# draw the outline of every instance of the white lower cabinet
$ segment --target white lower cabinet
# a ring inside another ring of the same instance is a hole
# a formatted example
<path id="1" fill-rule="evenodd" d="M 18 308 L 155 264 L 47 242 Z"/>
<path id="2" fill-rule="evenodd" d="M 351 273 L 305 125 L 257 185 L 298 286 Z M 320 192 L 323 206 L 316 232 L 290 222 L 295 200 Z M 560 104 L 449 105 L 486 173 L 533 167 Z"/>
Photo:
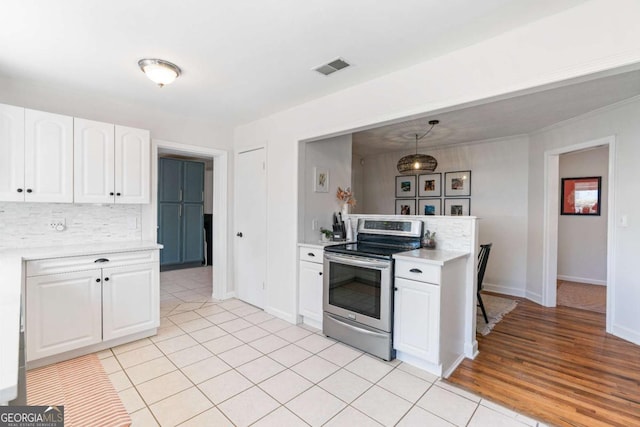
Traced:
<path id="1" fill-rule="evenodd" d="M 97 255 L 95 262 L 105 267 L 74 271 L 82 268 L 85 257 L 62 258 L 27 262 L 26 297 L 26 358 L 28 362 L 113 340 L 126 341 L 126 337 L 147 331 L 154 331 L 159 325 L 159 265 L 157 251 L 150 251 L 148 256 L 142 257 L 145 252 L 136 252 L 137 256 L 129 259 L 147 258 L 155 261 L 145 263 L 107 267 L 110 262 L 122 264 L 127 257 L 122 254 Z M 77 260 L 78 265 L 68 261 L 66 266 L 70 272 L 29 276 L 29 271 L 44 272 L 52 262 L 63 263 L 67 260 Z"/>
<path id="2" fill-rule="evenodd" d="M 322 325 L 323 307 L 323 249 L 313 246 L 300 246 L 299 253 L 299 275 L 298 279 L 299 293 L 299 314 L 303 317 L 302 321 L 306 324 L 321 329 Z"/>
<path id="3" fill-rule="evenodd" d="M 395 278 L 395 285 L 396 289 L 394 304 L 394 348 L 420 358 L 430 363 L 439 364 L 439 338 L 440 316 L 440 287 L 437 285 L 399 278 Z"/>

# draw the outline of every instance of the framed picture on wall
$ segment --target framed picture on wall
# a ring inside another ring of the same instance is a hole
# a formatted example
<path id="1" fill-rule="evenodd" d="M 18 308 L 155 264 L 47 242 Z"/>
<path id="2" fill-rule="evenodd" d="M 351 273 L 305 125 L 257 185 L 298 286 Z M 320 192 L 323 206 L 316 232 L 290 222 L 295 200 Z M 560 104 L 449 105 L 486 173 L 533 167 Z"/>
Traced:
<path id="1" fill-rule="evenodd" d="M 416 176 L 396 176 L 396 198 L 401 198 L 416 197 Z"/>
<path id="2" fill-rule="evenodd" d="M 432 174 L 424 174 L 418 176 L 418 197 L 441 197 L 441 187 L 442 173 L 434 173 Z"/>
<path id="3" fill-rule="evenodd" d="M 418 215 L 441 215 L 441 199 L 437 198 L 431 199 L 418 199 L 418 209 L 416 213 Z"/>
<path id="4" fill-rule="evenodd" d="M 416 201 L 411 199 L 400 199 L 395 201 L 395 215 L 416 215 Z"/>
<path id="5" fill-rule="evenodd" d="M 328 169 L 319 167 L 314 167 L 314 182 L 313 191 L 319 193 L 329 193 L 329 173 Z"/>
<path id="6" fill-rule="evenodd" d="M 445 197 L 471 196 L 471 170 L 466 171 L 446 172 L 445 175 Z"/>
<path id="7" fill-rule="evenodd" d="M 470 198 L 456 198 L 454 199 L 444 199 L 444 215 L 449 216 L 470 216 Z"/>
<path id="8" fill-rule="evenodd" d="M 597 177 L 562 178 L 561 191 L 561 215 L 587 215 L 600 216 L 601 192 L 601 176 Z"/>

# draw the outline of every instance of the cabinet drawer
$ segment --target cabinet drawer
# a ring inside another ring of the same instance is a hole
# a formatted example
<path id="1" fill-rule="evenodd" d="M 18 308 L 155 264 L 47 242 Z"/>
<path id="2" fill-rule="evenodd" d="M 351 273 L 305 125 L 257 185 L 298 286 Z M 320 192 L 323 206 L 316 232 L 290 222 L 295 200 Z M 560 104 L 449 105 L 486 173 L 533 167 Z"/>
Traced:
<path id="1" fill-rule="evenodd" d="M 311 247 L 307 247 L 301 246 L 299 249 L 299 261 L 307 261 L 317 263 L 323 263 L 323 249 L 319 248 Z"/>
<path id="2" fill-rule="evenodd" d="M 401 260 L 396 260 L 395 265 L 395 276 L 412 280 L 431 283 L 440 285 L 441 281 L 441 267 L 437 265 L 432 265 L 424 263 Z"/>
<path id="3" fill-rule="evenodd" d="M 98 268 L 114 267 L 153 262 L 157 262 L 159 258 L 157 250 L 149 250 L 145 251 L 139 251 L 112 253 L 44 259 L 40 260 L 28 261 L 26 267 L 26 273 L 27 277 L 87 270 Z M 100 259 L 105 259 L 109 261 L 95 262 Z"/>

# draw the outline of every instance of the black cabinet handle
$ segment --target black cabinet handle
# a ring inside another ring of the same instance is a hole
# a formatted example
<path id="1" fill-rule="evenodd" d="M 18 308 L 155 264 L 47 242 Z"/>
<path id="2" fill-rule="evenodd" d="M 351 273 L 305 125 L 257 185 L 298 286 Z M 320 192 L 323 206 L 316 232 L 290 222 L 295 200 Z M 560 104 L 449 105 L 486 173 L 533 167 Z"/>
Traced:
<path id="1" fill-rule="evenodd" d="M 109 259 L 105 258 L 99 258 L 94 261 L 94 263 L 100 263 L 109 262 Z"/>
<path id="2" fill-rule="evenodd" d="M 422 271 L 420 269 L 416 268 L 412 268 L 410 271 L 410 272 L 415 273 L 422 273 Z"/>
<path id="3" fill-rule="evenodd" d="M 235 235 L 238 237 L 243 237 L 243 233 L 241 232 L 239 232 Z"/>
<path id="4" fill-rule="evenodd" d="M 310 257 L 315 257 L 315 254 L 311 252 L 309 252 L 308 255 Z"/>
<path id="5" fill-rule="evenodd" d="M 32 193 L 32 189 L 27 189 L 26 192 L 28 193 Z"/>
<path id="6" fill-rule="evenodd" d="M 103 279 L 105 280 L 103 281 L 109 281 L 109 278 L 107 277 Z"/>
<path id="7" fill-rule="evenodd" d="M 22 193 L 23 191 L 23 189 L 22 188 L 18 188 L 17 191 L 18 193 Z"/>
<path id="8" fill-rule="evenodd" d="M 97 282 L 99 283 L 101 280 L 100 278 L 97 278 L 96 281 Z"/>
<path id="9" fill-rule="evenodd" d="M 114 192 L 110 192 L 109 195 L 112 196 L 114 195 Z"/>

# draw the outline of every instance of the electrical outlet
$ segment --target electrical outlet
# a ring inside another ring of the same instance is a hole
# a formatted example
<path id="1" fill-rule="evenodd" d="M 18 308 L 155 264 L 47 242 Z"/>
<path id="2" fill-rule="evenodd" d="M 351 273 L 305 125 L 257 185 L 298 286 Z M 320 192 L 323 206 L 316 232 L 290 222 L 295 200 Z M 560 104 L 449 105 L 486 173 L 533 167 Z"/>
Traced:
<path id="1" fill-rule="evenodd" d="M 66 228 L 66 219 L 64 218 L 54 218 L 49 221 L 48 224 L 49 229 L 55 231 L 64 231 Z"/>

